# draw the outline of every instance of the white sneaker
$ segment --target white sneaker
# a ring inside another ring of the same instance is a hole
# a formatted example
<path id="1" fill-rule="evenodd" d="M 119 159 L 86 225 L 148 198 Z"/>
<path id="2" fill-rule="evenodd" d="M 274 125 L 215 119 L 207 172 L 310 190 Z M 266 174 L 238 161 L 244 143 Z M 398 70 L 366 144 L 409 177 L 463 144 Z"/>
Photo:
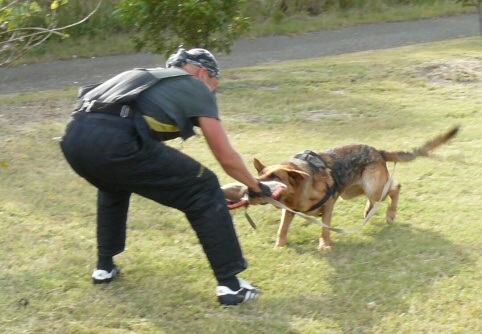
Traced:
<path id="1" fill-rule="evenodd" d="M 253 299 L 257 299 L 261 293 L 260 289 L 257 287 L 252 285 L 246 281 L 240 278 L 237 278 L 240 284 L 240 288 L 238 291 L 234 291 L 229 288 L 225 286 L 218 286 L 216 289 L 216 294 L 220 303 L 227 306 L 240 304 Z"/>
<path id="2" fill-rule="evenodd" d="M 107 283 L 111 282 L 114 278 L 116 276 L 120 274 L 121 272 L 120 268 L 114 266 L 114 268 L 109 272 L 105 270 L 99 269 L 95 269 L 92 275 L 93 281 L 94 284 L 98 284 Z"/>

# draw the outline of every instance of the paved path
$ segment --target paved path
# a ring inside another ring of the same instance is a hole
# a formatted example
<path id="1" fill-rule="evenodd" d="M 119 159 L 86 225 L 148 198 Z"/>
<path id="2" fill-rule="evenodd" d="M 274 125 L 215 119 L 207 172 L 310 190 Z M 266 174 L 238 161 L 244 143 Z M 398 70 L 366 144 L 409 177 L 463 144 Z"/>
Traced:
<path id="1" fill-rule="evenodd" d="M 457 16 L 402 22 L 369 24 L 346 28 L 335 31 L 324 31 L 293 36 L 269 36 L 252 39 L 240 39 L 234 43 L 231 55 L 222 54 L 216 55 L 222 69 L 244 67 L 289 60 L 313 58 L 378 49 L 383 49 L 416 44 L 474 36 L 479 34 L 478 20 L 476 13 Z M 102 81 L 124 70 L 140 67 L 151 67 L 164 66 L 165 61 L 163 57 L 151 54 L 137 54 L 135 55 L 113 56 L 52 62 L 18 66 L 10 68 L 0 68 L 0 94 L 9 94 L 18 92 L 48 90 L 53 90 L 68 86 L 75 86 Z"/>

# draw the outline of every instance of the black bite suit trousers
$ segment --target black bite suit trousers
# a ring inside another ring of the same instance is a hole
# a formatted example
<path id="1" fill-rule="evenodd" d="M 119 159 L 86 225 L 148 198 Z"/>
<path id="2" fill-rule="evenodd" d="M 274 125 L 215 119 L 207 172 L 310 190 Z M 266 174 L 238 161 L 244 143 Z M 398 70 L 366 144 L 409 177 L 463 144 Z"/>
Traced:
<path id="1" fill-rule="evenodd" d="M 108 114 L 88 113 L 82 111 L 74 114 L 66 129 L 61 142 L 61 148 L 67 160 L 76 173 L 98 188 L 97 215 L 97 232 L 98 254 L 102 256 L 114 256 L 125 249 L 127 217 L 131 193 L 135 193 L 164 205 L 177 209 L 185 213 L 201 244 L 214 272 L 215 277 L 219 280 L 233 276 L 247 268 L 225 200 L 218 180 L 214 173 L 190 157 L 150 137 L 148 125 L 139 113 L 133 118 L 125 118 Z"/>

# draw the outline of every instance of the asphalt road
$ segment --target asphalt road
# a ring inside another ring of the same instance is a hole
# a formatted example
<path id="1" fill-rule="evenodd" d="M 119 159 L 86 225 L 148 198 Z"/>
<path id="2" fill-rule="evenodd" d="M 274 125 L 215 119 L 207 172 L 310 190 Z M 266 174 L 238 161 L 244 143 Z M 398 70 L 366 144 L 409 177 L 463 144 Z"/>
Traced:
<path id="1" fill-rule="evenodd" d="M 335 31 L 324 31 L 293 36 L 284 36 L 280 35 L 238 40 L 233 45 L 231 54 L 215 54 L 222 69 L 245 67 L 290 60 L 313 58 L 371 50 L 382 49 L 474 36 L 479 35 L 478 19 L 476 14 L 454 16 L 403 22 L 369 24 L 346 28 Z M 159 55 L 149 54 L 137 54 L 131 55 L 102 57 L 32 64 L 0 69 L 0 94 L 10 94 L 31 91 L 54 90 L 69 86 L 76 86 L 103 81 L 119 72 L 137 67 L 153 67 L 164 66 L 165 59 Z"/>

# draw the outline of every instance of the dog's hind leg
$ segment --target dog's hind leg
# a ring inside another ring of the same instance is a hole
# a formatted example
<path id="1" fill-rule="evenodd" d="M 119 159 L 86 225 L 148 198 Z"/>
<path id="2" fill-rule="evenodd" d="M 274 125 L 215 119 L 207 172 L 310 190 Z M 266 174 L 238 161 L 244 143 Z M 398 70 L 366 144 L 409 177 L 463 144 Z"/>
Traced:
<path id="1" fill-rule="evenodd" d="M 366 218 L 369 212 L 370 212 L 374 205 L 374 204 L 368 197 L 366 204 L 364 212 L 364 218 Z"/>
<path id="2" fill-rule="evenodd" d="M 390 223 L 395 219 L 396 214 L 399 195 L 400 190 L 401 186 L 396 180 L 392 179 L 390 188 L 386 196 L 381 199 L 383 201 L 387 197 L 389 197 L 389 206 L 387 210 L 386 219 L 387 222 Z M 366 218 L 369 213 L 372 209 L 376 202 L 380 201 L 381 196 L 382 196 L 382 192 L 378 192 L 375 194 L 379 197 L 373 196 L 369 196 L 367 193 L 367 200 L 364 212 L 364 218 Z"/>
<path id="3" fill-rule="evenodd" d="M 397 180 L 392 179 L 392 183 L 390 189 L 388 193 L 389 199 L 389 205 L 386 216 L 386 220 L 389 224 L 390 223 L 395 219 L 400 190 L 401 188 L 401 184 L 396 181 Z"/>
<path id="4" fill-rule="evenodd" d="M 295 215 L 295 214 L 291 212 L 284 209 L 282 211 L 281 221 L 279 226 L 275 248 L 281 248 L 287 245 L 287 233 Z"/>
<path id="5" fill-rule="evenodd" d="M 396 195 L 395 193 L 391 193 L 395 181 L 392 181 L 392 185 L 386 194 L 383 194 L 385 186 L 389 180 L 389 173 L 384 163 L 382 164 L 374 164 L 365 169 L 362 175 L 362 187 L 365 194 L 367 198 L 367 201 L 364 212 L 364 218 L 366 218 L 369 213 L 377 202 L 385 200 L 386 197 L 389 196 Z M 396 208 L 396 200 L 395 202 L 395 210 Z"/>

